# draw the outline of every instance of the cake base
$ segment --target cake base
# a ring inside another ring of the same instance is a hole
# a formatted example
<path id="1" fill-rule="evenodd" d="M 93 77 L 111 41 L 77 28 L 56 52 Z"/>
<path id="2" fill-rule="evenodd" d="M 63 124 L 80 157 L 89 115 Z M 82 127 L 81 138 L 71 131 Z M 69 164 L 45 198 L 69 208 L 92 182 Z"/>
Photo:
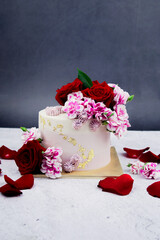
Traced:
<path id="1" fill-rule="evenodd" d="M 96 169 L 97 170 L 81 171 L 74 171 L 70 173 L 62 172 L 62 177 L 60 178 L 79 178 L 83 177 L 84 178 L 88 178 L 93 177 L 91 178 L 104 177 L 115 176 L 119 176 L 124 173 L 123 172 L 115 147 L 112 146 L 110 149 L 111 160 L 109 164 L 102 168 Z M 37 174 L 33 176 L 36 177 L 43 178 L 47 178 L 46 175 L 42 174 Z"/>

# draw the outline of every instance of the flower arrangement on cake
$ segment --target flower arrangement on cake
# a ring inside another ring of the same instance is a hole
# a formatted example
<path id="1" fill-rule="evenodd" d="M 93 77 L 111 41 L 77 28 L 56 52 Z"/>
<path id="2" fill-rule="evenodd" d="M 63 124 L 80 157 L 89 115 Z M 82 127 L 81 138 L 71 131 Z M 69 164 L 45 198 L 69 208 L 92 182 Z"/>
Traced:
<path id="1" fill-rule="evenodd" d="M 54 111 L 57 112 L 61 109 L 62 112 L 66 112 L 69 119 L 74 119 L 73 126 L 75 129 L 79 129 L 88 119 L 93 119 L 90 123 L 90 129 L 95 130 L 101 125 L 106 125 L 106 130 L 113 132 L 116 136 L 121 137 L 127 130 L 127 128 L 131 126 L 128 119 L 129 117 L 127 113 L 126 107 L 126 103 L 132 100 L 134 96 L 125 91 L 115 84 L 107 84 L 106 82 L 100 83 L 96 80 L 97 81 L 92 81 L 86 74 L 78 69 L 78 77 L 73 82 L 68 84 L 57 90 L 56 99 L 59 104 L 64 106 L 62 108 L 58 107 L 52 108 L 47 108 L 47 114 L 52 115 Z"/>

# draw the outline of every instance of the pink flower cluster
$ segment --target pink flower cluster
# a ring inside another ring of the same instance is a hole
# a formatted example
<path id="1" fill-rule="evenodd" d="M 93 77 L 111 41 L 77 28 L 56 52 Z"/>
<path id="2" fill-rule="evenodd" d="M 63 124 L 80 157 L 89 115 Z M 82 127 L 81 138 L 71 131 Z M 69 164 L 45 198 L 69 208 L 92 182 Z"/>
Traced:
<path id="1" fill-rule="evenodd" d="M 33 127 L 29 130 L 26 129 L 22 134 L 22 137 L 21 138 L 24 144 L 25 144 L 29 141 L 41 139 L 41 134 L 39 130 L 40 129 L 35 128 L 37 127 Z"/>
<path id="2" fill-rule="evenodd" d="M 41 169 L 40 169 L 43 174 L 44 172 L 46 176 L 50 178 L 57 178 L 61 177 L 62 167 L 62 161 L 61 156 L 63 152 L 61 148 L 50 147 L 46 149 L 46 150 L 43 154 L 43 158 L 42 162 Z"/>
<path id="3" fill-rule="evenodd" d="M 128 116 L 125 105 L 124 105 L 127 101 L 129 94 L 125 92 L 116 85 L 115 86 L 116 90 L 115 95 L 117 101 L 112 111 L 109 107 L 108 109 L 103 102 L 95 102 L 93 99 L 84 97 L 83 96 L 82 92 L 76 92 L 68 95 L 68 98 L 62 110 L 68 114 L 69 119 L 74 119 L 73 124 L 73 128 L 77 129 L 81 128 L 83 124 L 86 120 L 90 119 L 94 119 L 94 121 L 91 120 L 90 126 L 90 130 L 91 129 L 95 131 L 101 124 L 105 124 L 107 130 L 113 132 L 116 136 L 120 137 L 126 132 L 128 127 L 130 127 L 130 122 L 129 124 Z"/>
<path id="4" fill-rule="evenodd" d="M 157 163 L 151 163 L 153 162 L 148 163 L 144 163 L 138 160 L 139 161 L 137 161 L 133 163 L 128 164 L 128 168 L 129 166 L 130 168 L 131 173 L 136 174 L 140 174 L 146 178 L 153 179 L 155 179 L 160 178 L 160 170 L 158 170 L 156 169 L 157 165 Z"/>
<path id="5" fill-rule="evenodd" d="M 82 159 L 79 154 L 74 154 L 70 159 L 63 164 L 63 168 L 65 172 L 71 172 L 75 170 L 78 166 L 81 161 L 82 163 Z"/>
<path id="6" fill-rule="evenodd" d="M 127 132 L 127 128 L 131 126 L 128 119 L 129 117 L 127 113 L 127 111 L 125 105 L 120 104 L 115 107 L 114 115 L 109 118 L 108 123 L 106 126 L 107 130 L 112 131 L 110 132 L 114 132 L 115 135 L 119 137 L 121 137 Z"/>
<path id="7" fill-rule="evenodd" d="M 124 135 L 127 131 L 127 128 L 131 126 L 128 119 L 129 119 L 129 117 L 127 113 L 126 106 L 125 106 L 130 96 L 129 93 L 120 88 L 118 85 L 114 84 L 108 84 L 109 86 L 113 88 L 114 98 L 115 105 L 113 107 L 114 111 L 114 115 L 109 119 L 107 127 L 108 130 L 115 133 L 116 136 L 120 137 Z"/>

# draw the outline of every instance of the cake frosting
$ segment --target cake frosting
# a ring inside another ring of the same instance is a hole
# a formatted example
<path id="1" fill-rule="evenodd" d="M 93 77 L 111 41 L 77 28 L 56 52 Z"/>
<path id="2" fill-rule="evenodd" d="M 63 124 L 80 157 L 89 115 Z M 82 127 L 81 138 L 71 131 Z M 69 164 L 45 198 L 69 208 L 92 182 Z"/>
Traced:
<path id="1" fill-rule="evenodd" d="M 45 109 L 39 112 L 39 129 L 41 133 L 41 136 L 43 140 L 43 146 L 46 148 L 54 146 L 55 147 L 60 147 L 63 149 L 63 153 L 61 157 L 62 159 L 62 166 L 75 154 L 80 155 L 82 160 L 78 166 L 75 170 L 80 171 L 91 170 L 101 168 L 107 165 L 110 161 L 110 132 L 105 130 L 105 126 L 101 125 L 96 131 L 90 129 L 89 125 L 92 120 L 90 119 L 85 122 L 79 130 L 73 128 L 73 120 L 69 119 L 66 113 L 62 113 L 56 116 L 48 116 Z"/>

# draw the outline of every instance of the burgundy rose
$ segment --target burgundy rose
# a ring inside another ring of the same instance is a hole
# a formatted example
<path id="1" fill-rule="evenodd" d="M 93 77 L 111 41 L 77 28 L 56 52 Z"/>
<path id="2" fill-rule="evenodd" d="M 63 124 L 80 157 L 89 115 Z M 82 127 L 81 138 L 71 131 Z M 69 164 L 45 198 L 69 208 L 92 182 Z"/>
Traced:
<path id="1" fill-rule="evenodd" d="M 30 173 L 40 173 L 40 169 L 42 161 L 42 151 L 45 151 L 46 149 L 42 147 L 38 141 L 36 140 L 32 140 L 34 141 L 28 141 L 27 144 L 25 144 L 19 149 L 15 158 L 15 161 L 18 167 L 20 172 L 22 175 Z"/>
<path id="2" fill-rule="evenodd" d="M 97 102 L 103 102 L 106 106 L 107 107 L 111 107 L 113 103 L 114 93 L 113 94 L 113 89 L 111 87 L 110 88 L 106 82 L 100 83 L 96 80 L 97 81 L 93 81 L 93 86 L 91 88 L 87 88 L 82 91 L 83 95 L 86 97 L 87 97 L 91 98 Z"/>
<path id="3" fill-rule="evenodd" d="M 57 93 L 55 97 L 55 98 L 60 105 L 64 105 L 64 104 L 67 100 L 67 95 L 73 92 L 81 91 L 82 89 L 83 84 L 77 77 L 72 83 L 68 83 L 68 84 L 61 87 L 61 89 L 57 89 Z"/>

